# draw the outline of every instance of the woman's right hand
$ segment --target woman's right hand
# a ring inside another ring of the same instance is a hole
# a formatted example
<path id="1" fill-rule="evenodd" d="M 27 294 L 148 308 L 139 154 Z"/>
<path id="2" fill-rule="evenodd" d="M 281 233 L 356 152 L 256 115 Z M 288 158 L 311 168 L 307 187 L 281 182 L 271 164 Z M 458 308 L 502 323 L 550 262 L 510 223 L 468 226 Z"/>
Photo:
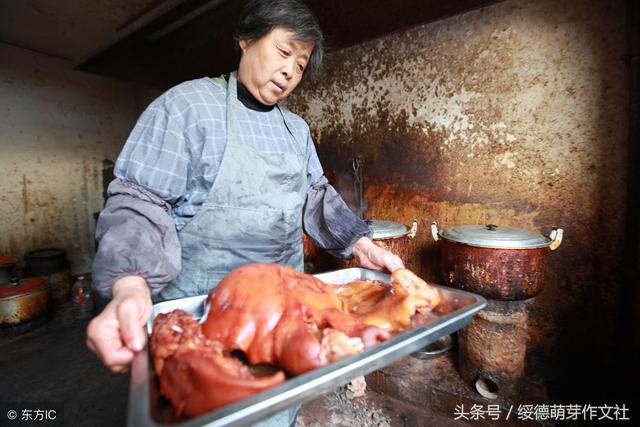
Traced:
<path id="1" fill-rule="evenodd" d="M 113 298 L 98 316 L 89 323 L 87 330 L 87 346 L 94 351 L 106 366 L 113 372 L 118 373 L 127 371 L 136 353 L 145 348 L 147 335 L 145 326 L 152 312 L 152 303 L 149 289 L 144 278 L 137 276 L 128 276 L 120 279 L 113 285 Z"/>

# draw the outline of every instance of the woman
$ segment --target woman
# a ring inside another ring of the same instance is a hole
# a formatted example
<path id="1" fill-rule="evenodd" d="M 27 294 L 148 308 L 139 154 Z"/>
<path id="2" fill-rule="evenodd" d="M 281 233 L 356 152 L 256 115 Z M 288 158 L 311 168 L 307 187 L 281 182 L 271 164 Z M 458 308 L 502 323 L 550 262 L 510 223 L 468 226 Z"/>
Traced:
<path id="1" fill-rule="evenodd" d="M 116 179 L 109 187 L 109 199 L 97 225 L 98 250 L 93 267 L 95 292 L 112 300 L 90 324 L 87 333 L 89 346 L 113 372 L 124 372 L 137 352 L 144 348 L 146 336 L 143 328 L 151 313 L 152 297 L 157 300 L 208 293 L 224 275 L 237 266 L 250 262 L 278 263 L 303 270 L 302 227 L 317 245 L 341 257 L 355 256 L 364 267 L 393 270 L 402 267 L 401 259 L 371 243 L 369 227 L 351 212 L 324 177 L 307 125 L 304 120 L 279 105 L 299 84 L 304 75 L 315 73 L 321 63 L 323 51 L 321 30 L 309 10 L 296 0 L 257 0 L 249 3 L 242 14 L 236 36 L 241 55 L 237 73 L 215 79 L 206 78 L 186 82 L 171 89 L 154 101 L 140 117 L 116 163 Z"/>

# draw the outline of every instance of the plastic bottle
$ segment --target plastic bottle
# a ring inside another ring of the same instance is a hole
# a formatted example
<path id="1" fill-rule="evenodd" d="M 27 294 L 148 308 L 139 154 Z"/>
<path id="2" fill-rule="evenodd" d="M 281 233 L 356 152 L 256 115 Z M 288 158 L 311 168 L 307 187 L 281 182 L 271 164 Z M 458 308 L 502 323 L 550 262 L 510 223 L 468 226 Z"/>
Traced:
<path id="1" fill-rule="evenodd" d="M 78 276 L 72 287 L 72 294 L 74 317 L 80 319 L 88 318 L 92 315 L 93 307 L 93 302 L 91 284 L 89 280 L 84 276 Z"/>

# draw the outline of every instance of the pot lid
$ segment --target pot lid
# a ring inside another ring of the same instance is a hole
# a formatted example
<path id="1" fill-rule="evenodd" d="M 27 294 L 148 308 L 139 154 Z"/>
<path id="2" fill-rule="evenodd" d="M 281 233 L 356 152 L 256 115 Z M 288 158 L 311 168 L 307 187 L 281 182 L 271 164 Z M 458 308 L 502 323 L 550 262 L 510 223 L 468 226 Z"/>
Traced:
<path id="1" fill-rule="evenodd" d="M 502 249 L 531 249 L 549 246 L 552 240 L 535 231 L 490 224 L 488 225 L 469 225 L 455 226 L 441 232 L 440 235 L 448 240 L 473 246 Z"/>
<path id="2" fill-rule="evenodd" d="M 5 298 L 30 293 L 44 288 L 48 285 L 46 279 L 39 277 L 30 277 L 14 282 L 0 283 L 0 298 Z"/>
<path id="3" fill-rule="evenodd" d="M 57 259 L 66 259 L 66 253 L 63 249 L 57 248 L 45 248 L 41 249 L 38 249 L 27 252 L 24 256 L 25 260 L 32 261 L 37 261 Z"/>
<path id="4" fill-rule="evenodd" d="M 365 220 L 366 224 L 370 227 L 373 232 L 372 239 L 379 239 L 399 237 L 404 235 L 408 233 L 409 229 L 405 224 L 397 223 L 392 221 L 380 220 Z"/>

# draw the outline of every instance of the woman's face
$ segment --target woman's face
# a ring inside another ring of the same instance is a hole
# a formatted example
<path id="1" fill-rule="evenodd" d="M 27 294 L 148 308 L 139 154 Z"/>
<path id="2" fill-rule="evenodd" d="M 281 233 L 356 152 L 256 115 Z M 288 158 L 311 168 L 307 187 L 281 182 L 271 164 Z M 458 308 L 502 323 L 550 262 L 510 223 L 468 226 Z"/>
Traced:
<path id="1" fill-rule="evenodd" d="M 283 27 L 277 27 L 258 40 L 240 40 L 240 46 L 242 54 L 238 70 L 238 79 L 258 101 L 266 105 L 273 105 L 287 97 L 300 82 L 312 52 L 313 44 L 293 39 L 295 33 Z"/>

